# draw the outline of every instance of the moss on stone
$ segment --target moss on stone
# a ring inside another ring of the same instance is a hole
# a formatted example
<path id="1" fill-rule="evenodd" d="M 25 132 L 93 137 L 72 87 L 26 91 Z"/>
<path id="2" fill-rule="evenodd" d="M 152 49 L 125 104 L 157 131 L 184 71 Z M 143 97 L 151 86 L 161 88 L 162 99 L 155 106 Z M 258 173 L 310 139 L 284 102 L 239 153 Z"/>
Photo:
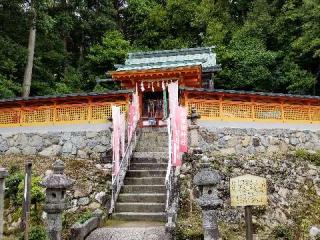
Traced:
<path id="1" fill-rule="evenodd" d="M 177 240 L 187 240 L 185 239 L 192 240 L 202 240 L 203 238 L 203 233 L 201 213 L 197 211 L 193 211 L 195 212 L 188 213 L 184 213 L 179 215 L 177 223 L 177 227 L 176 234 Z"/>

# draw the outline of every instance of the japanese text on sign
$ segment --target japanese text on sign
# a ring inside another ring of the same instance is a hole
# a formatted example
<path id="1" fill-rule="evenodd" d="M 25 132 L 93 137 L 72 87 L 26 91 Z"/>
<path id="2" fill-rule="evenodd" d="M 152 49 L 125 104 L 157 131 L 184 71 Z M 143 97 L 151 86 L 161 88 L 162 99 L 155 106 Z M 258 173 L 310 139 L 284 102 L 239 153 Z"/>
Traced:
<path id="1" fill-rule="evenodd" d="M 250 175 L 245 175 L 237 177 L 230 179 L 230 190 L 231 202 L 231 206 L 250 206 L 267 205 L 267 188 L 266 179 L 261 177 Z"/>

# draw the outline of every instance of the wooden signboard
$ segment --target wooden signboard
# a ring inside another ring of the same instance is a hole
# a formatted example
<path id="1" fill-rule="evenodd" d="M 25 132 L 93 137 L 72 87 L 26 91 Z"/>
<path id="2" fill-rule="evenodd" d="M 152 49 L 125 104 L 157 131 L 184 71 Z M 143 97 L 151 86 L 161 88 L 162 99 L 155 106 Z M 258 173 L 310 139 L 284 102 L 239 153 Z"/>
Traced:
<path id="1" fill-rule="evenodd" d="M 230 190 L 231 202 L 231 206 L 254 206 L 267 205 L 267 188 L 266 179 L 261 177 L 250 175 L 249 174 L 230 179 Z"/>

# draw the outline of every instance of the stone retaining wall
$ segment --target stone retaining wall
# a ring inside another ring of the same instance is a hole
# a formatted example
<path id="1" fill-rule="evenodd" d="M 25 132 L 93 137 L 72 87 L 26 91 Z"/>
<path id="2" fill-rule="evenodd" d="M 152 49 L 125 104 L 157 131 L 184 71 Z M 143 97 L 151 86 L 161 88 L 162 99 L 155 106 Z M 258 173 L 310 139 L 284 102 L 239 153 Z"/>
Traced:
<path id="1" fill-rule="evenodd" d="M 320 150 L 320 131 L 302 130 L 276 129 L 272 129 L 228 128 L 209 128 L 201 127 L 200 129 L 201 141 L 200 146 L 206 151 L 223 154 L 241 154 L 245 155 L 248 154 L 263 153 L 286 152 L 301 148 L 314 151 Z"/>
<path id="2" fill-rule="evenodd" d="M 111 148 L 111 132 L 108 130 L 103 130 L 101 131 L 88 131 L 66 132 L 29 133 L 3 134 L 0 133 L 0 154 L 4 154 L 8 155 L 12 154 L 19 155 L 39 155 L 48 157 L 55 156 L 67 156 L 85 159 L 98 159 L 101 155 Z"/>

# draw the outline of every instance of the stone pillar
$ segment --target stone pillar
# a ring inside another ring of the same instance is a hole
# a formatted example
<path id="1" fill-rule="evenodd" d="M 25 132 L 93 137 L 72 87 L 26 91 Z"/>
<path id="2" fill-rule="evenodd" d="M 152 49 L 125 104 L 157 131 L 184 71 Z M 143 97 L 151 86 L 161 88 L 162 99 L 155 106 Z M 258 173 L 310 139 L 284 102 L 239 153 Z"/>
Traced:
<path id="1" fill-rule="evenodd" d="M 4 199 L 5 183 L 5 179 L 8 175 L 8 173 L 6 169 L 0 167 L 0 239 L 3 239 L 3 228 L 4 220 L 3 222 L 4 206 Z"/>
<path id="2" fill-rule="evenodd" d="M 166 238 L 171 240 L 172 238 L 173 240 L 174 233 L 176 226 L 175 221 L 176 223 L 175 215 L 176 217 L 176 213 L 171 207 L 167 212 L 167 218 L 168 220 L 165 226 L 166 232 Z"/>
<path id="3" fill-rule="evenodd" d="M 53 165 L 53 173 L 45 177 L 41 183 L 42 186 L 46 188 L 46 199 L 45 203 L 44 210 L 47 214 L 46 225 L 48 237 L 51 240 L 61 240 L 62 222 L 61 215 L 65 208 L 65 202 L 66 190 L 72 187 L 75 181 L 71 179 L 64 174 L 64 164 L 61 160 L 57 160 Z"/>
<path id="4" fill-rule="evenodd" d="M 222 200 L 218 196 L 217 186 L 220 181 L 220 176 L 217 171 L 210 169 L 210 163 L 205 155 L 202 159 L 201 168 L 200 172 L 196 174 L 193 180 L 194 184 L 198 186 L 200 191 L 200 197 L 196 200 L 202 210 L 203 216 L 204 240 L 219 240 L 219 234 L 217 220 L 217 209 L 222 206 Z"/>
<path id="5" fill-rule="evenodd" d="M 197 119 L 201 118 L 200 117 L 199 113 L 198 115 L 195 108 L 193 107 L 191 110 L 191 114 L 187 117 L 189 118 L 191 123 L 188 128 L 190 135 L 190 153 L 200 153 L 201 151 L 199 147 L 199 127 L 197 124 Z"/>
<path id="6" fill-rule="evenodd" d="M 198 149 L 199 147 L 199 126 L 197 125 L 191 125 L 187 128 L 189 129 L 190 137 L 190 151 L 193 152 L 193 151 Z"/>

